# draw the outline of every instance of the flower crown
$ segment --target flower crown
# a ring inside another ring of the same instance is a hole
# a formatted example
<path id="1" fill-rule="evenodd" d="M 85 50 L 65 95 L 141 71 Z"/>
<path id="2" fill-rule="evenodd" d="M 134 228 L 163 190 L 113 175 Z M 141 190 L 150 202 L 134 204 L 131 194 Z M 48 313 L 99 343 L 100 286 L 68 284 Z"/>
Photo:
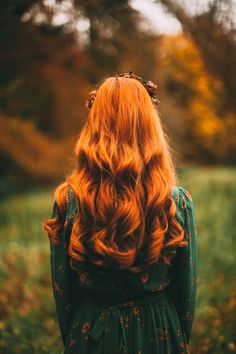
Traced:
<path id="1" fill-rule="evenodd" d="M 135 79 L 139 81 L 145 88 L 150 96 L 154 105 L 158 106 L 160 103 L 160 102 L 157 98 L 155 92 L 157 88 L 157 85 L 154 83 L 152 81 L 143 79 L 143 78 L 136 75 L 131 71 L 128 73 L 123 73 L 117 74 L 117 76 L 122 77 Z M 91 109 L 91 108 L 96 97 L 96 96 L 98 89 L 94 89 L 96 90 L 93 90 L 89 93 L 90 97 L 87 101 L 86 99 L 86 107 L 87 109 Z"/>

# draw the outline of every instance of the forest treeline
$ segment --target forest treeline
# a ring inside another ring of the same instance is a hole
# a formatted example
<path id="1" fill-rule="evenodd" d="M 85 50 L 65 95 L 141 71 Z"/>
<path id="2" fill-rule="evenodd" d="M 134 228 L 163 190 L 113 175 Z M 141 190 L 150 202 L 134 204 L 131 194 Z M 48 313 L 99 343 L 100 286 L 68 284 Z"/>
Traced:
<path id="1" fill-rule="evenodd" d="M 171 139 L 180 159 L 184 161 L 205 164 L 236 164 L 236 143 L 235 139 L 236 127 L 236 49 L 235 26 L 231 1 L 211 1 L 208 6 L 191 15 L 181 1 L 165 0 L 155 1 L 160 3 L 180 21 L 183 31 L 177 35 L 157 35 L 139 12 L 133 8 L 128 0 L 113 1 L 109 0 L 63 0 L 59 1 L 47 0 L 1 0 L 0 5 L 0 132 L 1 142 L 0 149 L 1 179 L 7 179 L 16 177 L 27 182 L 47 183 L 60 178 L 73 164 L 73 145 L 86 117 L 85 101 L 90 90 L 105 77 L 121 72 L 133 71 L 157 83 L 160 104 L 160 115 L 169 130 Z"/>

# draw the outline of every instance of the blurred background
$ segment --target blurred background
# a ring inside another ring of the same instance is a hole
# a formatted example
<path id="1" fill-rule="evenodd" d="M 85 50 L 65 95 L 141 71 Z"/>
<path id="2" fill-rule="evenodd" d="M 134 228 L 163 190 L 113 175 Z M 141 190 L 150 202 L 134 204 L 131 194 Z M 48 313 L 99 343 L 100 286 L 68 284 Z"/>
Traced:
<path id="1" fill-rule="evenodd" d="M 190 191 L 194 201 L 199 241 L 199 283 L 196 314 L 191 345 L 191 353 L 236 353 L 236 266 L 235 262 L 236 156 L 236 2 L 231 0 L 196 1 L 163 0 L 0 0 L 0 120 L 0 225 L 1 229 L 0 254 L 0 352 L 4 354 L 27 353 L 34 354 L 63 353 L 53 304 L 49 264 L 49 243 L 40 223 L 51 214 L 54 187 L 63 180 L 74 164 L 73 147 L 87 114 L 85 103 L 89 92 L 104 77 L 132 70 L 137 74 L 158 84 L 158 97 L 161 102 L 159 113 L 169 133 L 171 144 L 174 150 L 180 184 Z"/>

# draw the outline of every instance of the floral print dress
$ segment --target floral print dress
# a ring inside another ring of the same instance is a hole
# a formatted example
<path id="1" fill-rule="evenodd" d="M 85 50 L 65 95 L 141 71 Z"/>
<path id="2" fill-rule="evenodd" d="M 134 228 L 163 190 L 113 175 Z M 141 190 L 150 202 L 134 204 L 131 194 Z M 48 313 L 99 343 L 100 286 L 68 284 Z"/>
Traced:
<path id="1" fill-rule="evenodd" d="M 188 353 L 188 344 L 190 339 L 195 309 L 197 277 L 197 255 L 198 251 L 195 215 L 191 194 L 184 187 L 178 186 L 173 188 L 172 195 L 177 207 L 176 218 L 185 230 L 185 236 L 188 241 L 188 247 L 171 248 L 171 264 L 160 264 L 152 266 L 148 272 L 136 274 L 97 266 L 92 264 L 80 264 L 76 271 L 70 267 L 70 259 L 67 252 L 71 230 L 78 207 L 72 190 L 68 187 L 67 213 L 64 227 L 60 232 L 63 243 L 59 245 L 50 245 L 51 274 L 57 317 L 64 346 L 64 354 L 119 354 L 123 353 L 134 354 L 165 354 Z M 58 207 L 54 200 L 52 218 L 58 211 Z"/>

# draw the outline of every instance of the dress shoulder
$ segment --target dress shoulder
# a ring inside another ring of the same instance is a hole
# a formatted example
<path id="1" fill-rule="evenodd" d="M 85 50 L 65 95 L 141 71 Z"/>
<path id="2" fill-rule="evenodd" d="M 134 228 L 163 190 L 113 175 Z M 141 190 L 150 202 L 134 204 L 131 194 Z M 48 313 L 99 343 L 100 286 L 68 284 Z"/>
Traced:
<path id="1" fill-rule="evenodd" d="M 191 211 L 193 208 L 193 199 L 191 193 L 185 187 L 181 186 L 174 186 L 172 190 L 172 197 L 174 200 L 176 204 L 177 209 L 176 212 L 176 216 L 179 221 L 183 226 L 185 222 L 184 217 L 184 216 L 186 213 L 184 212 L 186 208 L 188 210 L 186 211 Z"/>
<path id="2" fill-rule="evenodd" d="M 192 202 L 192 198 L 191 194 L 185 187 L 181 186 L 174 186 L 172 189 L 172 196 L 178 203 L 185 200 Z"/>

